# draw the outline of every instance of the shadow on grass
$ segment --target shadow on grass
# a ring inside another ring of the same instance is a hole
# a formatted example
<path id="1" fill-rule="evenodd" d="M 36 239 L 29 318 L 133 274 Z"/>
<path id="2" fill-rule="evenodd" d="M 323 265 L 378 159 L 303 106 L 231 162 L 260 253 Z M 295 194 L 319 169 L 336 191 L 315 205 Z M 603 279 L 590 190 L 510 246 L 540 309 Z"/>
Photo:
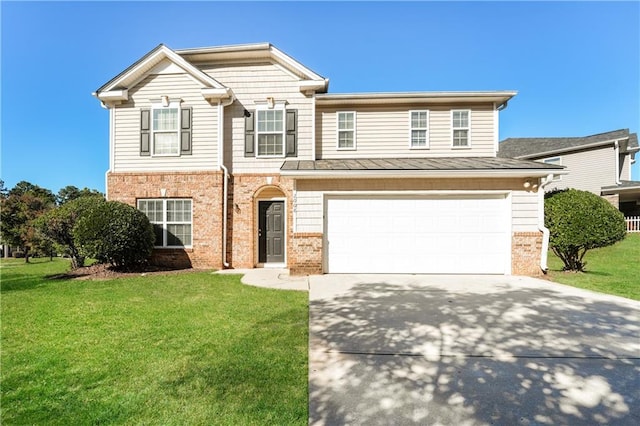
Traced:
<path id="1" fill-rule="evenodd" d="M 519 288 L 490 292 L 470 288 L 465 291 L 450 291 L 445 287 L 408 286 L 401 289 L 382 282 L 355 284 L 347 293 L 310 301 L 311 331 L 311 371 L 317 370 L 310 381 L 310 424 L 467 424 L 471 425 L 558 424 L 583 425 L 606 424 L 636 424 L 640 416 L 640 347 L 638 339 L 639 308 L 631 302 L 619 304 L 598 299 L 588 300 L 546 289 Z"/>

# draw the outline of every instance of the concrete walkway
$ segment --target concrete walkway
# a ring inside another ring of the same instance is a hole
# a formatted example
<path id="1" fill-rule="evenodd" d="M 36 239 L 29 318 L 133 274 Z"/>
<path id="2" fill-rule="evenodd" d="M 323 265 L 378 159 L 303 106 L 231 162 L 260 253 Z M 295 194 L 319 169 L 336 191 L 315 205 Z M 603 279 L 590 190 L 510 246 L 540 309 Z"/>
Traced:
<path id="1" fill-rule="evenodd" d="M 243 274 L 241 282 L 245 284 L 260 287 L 287 290 L 309 291 L 309 277 L 305 276 L 291 276 L 288 269 L 268 268 L 255 268 L 253 269 L 228 269 L 216 271 L 219 274 Z"/>

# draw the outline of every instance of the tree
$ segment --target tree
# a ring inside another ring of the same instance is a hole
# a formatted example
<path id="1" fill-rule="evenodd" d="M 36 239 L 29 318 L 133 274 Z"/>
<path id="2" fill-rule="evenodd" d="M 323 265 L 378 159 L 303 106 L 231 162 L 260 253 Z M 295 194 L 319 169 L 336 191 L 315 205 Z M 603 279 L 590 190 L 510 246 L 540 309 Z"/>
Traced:
<path id="1" fill-rule="evenodd" d="M 577 271 L 583 271 L 586 264 L 583 259 L 588 250 L 611 245 L 623 239 L 627 233 L 623 214 L 604 199 L 590 192 L 573 189 L 553 191 L 545 194 L 545 225 L 550 231 L 550 248 L 564 263 L 564 270 Z"/>
<path id="2" fill-rule="evenodd" d="M 106 202 L 101 195 L 94 195 L 92 196 L 81 196 L 65 203 L 59 207 L 48 211 L 36 220 L 36 228 L 42 235 L 59 245 L 60 249 L 70 257 L 72 270 L 84 266 L 85 257 L 81 252 L 75 241 L 74 234 L 74 228 L 79 219 L 85 215 L 91 210 Z"/>
<path id="3" fill-rule="evenodd" d="M 25 261 L 29 262 L 29 251 L 46 242 L 40 239 L 34 227 L 34 220 L 48 210 L 55 206 L 55 196 L 51 191 L 25 181 L 21 181 L 9 191 L 6 197 L 0 197 L 0 231 L 3 242 L 19 248 L 25 253 Z"/>
<path id="4" fill-rule="evenodd" d="M 68 185 L 58 191 L 57 198 L 56 196 L 58 205 L 63 205 L 68 202 L 77 199 L 81 197 L 92 196 L 99 196 L 104 197 L 104 194 L 94 189 L 90 189 L 86 187 L 80 190 L 76 186 Z"/>
<path id="5" fill-rule="evenodd" d="M 130 268 L 145 263 L 151 255 L 155 239 L 154 230 L 146 215 L 132 206 L 117 201 L 107 201 L 88 211 L 78 219 L 73 231 L 76 244 L 85 255 L 93 257 L 102 262 L 107 262 L 118 268 Z"/>

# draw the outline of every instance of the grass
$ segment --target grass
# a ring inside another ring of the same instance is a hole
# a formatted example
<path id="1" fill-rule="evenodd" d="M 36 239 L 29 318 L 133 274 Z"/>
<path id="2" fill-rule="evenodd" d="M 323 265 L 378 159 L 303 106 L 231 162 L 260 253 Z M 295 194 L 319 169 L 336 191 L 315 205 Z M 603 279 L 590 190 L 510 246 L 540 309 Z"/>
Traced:
<path id="1" fill-rule="evenodd" d="M 549 256 L 549 277 L 552 281 L 598 292 L 616 295 L 635 300 L 640 300 L 640 234 L 628 234 L 624 240 L 612 246 L 591 250 L 585 255 L 586 264 L 586 273 L 562 272 L 563 262 L 550 251 Z"/>
<path id="2" fill-rule="evenodd" d="M 242 285 L 238 277 L 200 272 L 161 276 L 156 275 L 103 281 L 48 279 L 47 275 L 59 274 L 68 268 L 64 260 L 34 259 L 34 263 L 25 265 L 23 260 L 2 261 L 2 283 L 1 366 L 2 424 L 151 424 L 174 425 L 182 424 L 263 425 L 308 424 L 307 393 L 308 303 L 306 293 L 263 289 Z"/>

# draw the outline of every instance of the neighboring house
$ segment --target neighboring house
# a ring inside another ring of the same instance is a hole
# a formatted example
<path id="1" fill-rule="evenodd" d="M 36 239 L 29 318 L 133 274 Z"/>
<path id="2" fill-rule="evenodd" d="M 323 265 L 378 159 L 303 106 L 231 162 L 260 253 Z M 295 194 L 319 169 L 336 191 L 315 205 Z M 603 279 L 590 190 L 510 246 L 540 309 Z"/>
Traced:
<path id="1" fill-rule="evenodd" d="M 640 181 L 631 181 L 631 166 L 635 161 L 635 155 L 640 150 L 636 133 L 629 133 L 628 128 L 609 132 L 582 137 L 526 138 L 508 138 L 500 143 L 498 156 L 504 158 L 525 159 L 566 166 L 568 170 L 568 175 L 557 176 L 547 189 L 556 189 L 574 188 L 592 192 L 606 198 L 627 216 L 640 216 Z"/>
<path id="2" fill-rule="evenodd" d="M 179 266 L 250 268 L 258 266 L 289 267 L 292 274 L 358 272 L 539 274 L 546 261 L 541 186 L 564 168 L 558 165 L 498 158 L 498 113 L 516 93 L 511 91 L 328 94 L 328 80 L 323 78 L 269 43 L 179 50 L 160 45 L 93 93 L 110 112 L 110 166 L 107 175 L 107 198 L 132 204 L 146 213 L 156 228 L 156 248 L 151 261 Z"/>

